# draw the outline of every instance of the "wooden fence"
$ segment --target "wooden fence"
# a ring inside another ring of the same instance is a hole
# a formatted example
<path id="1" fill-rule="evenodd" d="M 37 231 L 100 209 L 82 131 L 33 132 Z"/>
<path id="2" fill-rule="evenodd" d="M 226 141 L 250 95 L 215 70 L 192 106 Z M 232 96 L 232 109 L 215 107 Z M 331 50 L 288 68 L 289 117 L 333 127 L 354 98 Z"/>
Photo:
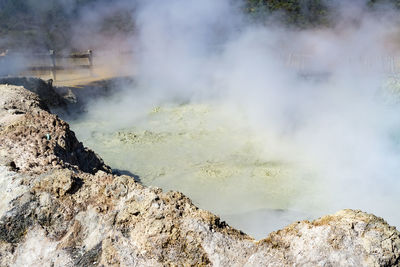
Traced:
<path id="1" fill-rule="evenodd" d="M 282 54 L 279 58 L 284 62 L 286 66 L 293 68 L 301 72 L 313 67 L 318 66 L 328 66 L 329 70 L 329 64 L 332 68 L 337 67 L 341 67 L 358 68 L 364 70 L 375 71 L 379 73 L 390 74 L 400 74 L 400 55 L 387 55 L 365 56 L 351 56 L 340 58 L 331 58 L 331 62 L 327 61 L 324 62 L 312 55 L 291 53 Z"/>
<path id="2" fill-rule="evenodd" d="M 93 54 L 92 50 L 88 50 L 85 52 L 78 52 L 67 54 L 57 53 L 53 50 L 49 50 L 49 52 L 43 53 L 31 53 L 29 54 L 10 52 L 7 50 L 0 53 L 0 60 L 16 60 L 21 59 L 22 61 L 33 62 L 40 60 L 46 62 L 46 64 L 31 65 L 23 68 L 29 71 L 46 71 L 50 72 L 52 76 L 54 81 L 57 80 L 57 71 L 67 70 L 86 69 L 90 70 L 90 75 L 93 76 Z M 75 64 L 73 60 L 76 59 L 87 59 L 87 64 Z M 72 60 L 72 64 L 59 63 L 60 59 L 62 61 L 68 60 Z"/>

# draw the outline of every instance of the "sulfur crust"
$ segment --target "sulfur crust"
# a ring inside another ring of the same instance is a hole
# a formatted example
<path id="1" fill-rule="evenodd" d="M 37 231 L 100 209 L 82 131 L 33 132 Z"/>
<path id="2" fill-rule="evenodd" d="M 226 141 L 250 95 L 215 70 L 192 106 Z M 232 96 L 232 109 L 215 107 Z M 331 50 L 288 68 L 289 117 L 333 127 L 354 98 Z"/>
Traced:
<path id="1" fill-rule="evenodd" d="M 300 194 L 314 191 L 315 184 L 311 176 L 303 176 L 298 168 L 292 164 L 268 153 L 268 133 L 254 131 L 246 120 L 245 115 L 228 107 L 208 104 L 184 104 L 186 105 L 158 106 L 151 109 L 132 126 L 111 131 L 100 121 L 71 122 L 71 126 L 83 142 L 99 153 L 106 163 L 119 170 L 126 170 L 139 176 L 141 181 L 146 185 L 158 186 L 166 190 L 179 190 L 192 198 L 197 205 L 221 215 L 225 214 L 240 213 L 262 209 L 288 209 Z"/>

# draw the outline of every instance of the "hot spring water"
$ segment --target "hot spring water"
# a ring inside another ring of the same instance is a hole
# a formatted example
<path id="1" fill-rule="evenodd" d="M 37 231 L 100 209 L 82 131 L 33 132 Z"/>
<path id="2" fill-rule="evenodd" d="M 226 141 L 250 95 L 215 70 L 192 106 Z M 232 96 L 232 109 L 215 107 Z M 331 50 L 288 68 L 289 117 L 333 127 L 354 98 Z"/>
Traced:
<path id="1" fill-rule="evenodd" d="M 318 191 L 318 185 L 311 172 L 279 157 L 274 157 L 267 144 L 268 134 L 251 130 L 244 115 L 237 111 L 233 111 L 226 107 L 203 104 L 186 104 L 184 105 L 168 105 L 155 107 L 136 119 L 131 127 L 112 130 L 109 122 L 83 117 L 70 123 L 77 136 L 85 145 L 94 150 L 115 170 L 136 175 L 144 185 L 160 187 L 165 190 L 181 191 L 191 198 L 198 207 L 212 211 L 230 224 L 257 238 L 264 238 L 269 232 L 281 228 L 294 221 L 309 218 L 311 211 L 318 210 L 311 197 Z M 308 196 L 307 209 L 303 207 L 294 208 L 296 200 Z"/>
<path id="2" fill-rule="evenodd" d="M 396 178 L 397 163 L 400 158 L 398 131 L 387 133 L 379 140 L 391 145 L 386 160 L 375 156 L 379 151 L 370 144 L 351 139 L 349 144 L 346 136 L 336 135 L 335 128 L 329 128 L 322 133 L 334 133 L 329 140 L 338 143 L 320 142 L 323 136 L 315 136 L 319 128 L 312 128 L 304 142 L 296 142 L 295 136 L 284 137 L 285 133 L 273 131 L 274 125 L 264 125 L 257 129 L 244 111 L 227 104 L 206 102 L 180 104 L 169 102 L 159 106 L 147 105 L 137 107 L 141 99 L 129 110 L 118 109 L 111 117 L 113 99 L 101 100 L 90 106 L 90 111 L 73 120 L 67 119 L 78 138 L 102 157 L 106 163 L 119 173 L 132 175 L 145 185 L 160 187 L 165 190 L 182 191 L 199 207 L 210 211 L 218 215 L 229 224 L 259 239 L 266 237 L 268 233 L 298 220 L 311 219 L 346 208 L 359 209 L 384 217 L 391 225 L 399 225 L 400 218 L 397 214 L 398 192 L 399 185 Z M 384 106 L 397 108 L 399 100 L 398 78 L 386 80 L 383 92 L 377 99 Z M 323 153 L 313 153 L 322 146 Z M 378 166 L 391 167 L 390 171 Z M 349 123 L 349 131 L 354 126 Z M 320 156 L 307 158 L 310 155 Z"/>

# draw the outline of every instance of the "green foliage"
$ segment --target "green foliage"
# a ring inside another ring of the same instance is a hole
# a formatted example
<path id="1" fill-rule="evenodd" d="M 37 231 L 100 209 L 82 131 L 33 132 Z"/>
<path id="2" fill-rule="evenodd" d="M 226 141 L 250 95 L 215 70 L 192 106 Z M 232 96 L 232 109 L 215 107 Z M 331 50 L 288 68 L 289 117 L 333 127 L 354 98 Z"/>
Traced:
<path id="1" fill-rule="evenodd" d="M 99 3 L 106 3 L 106 0 L 0 0 L 0 49 L 12 48 L 22 50 L 28 48 L 39 50 L 52 49 L 59 51 L 65 49 L 73 49 L 73 27 L 78 25 L 80 17 L 86 15 L 85 8 L 90 11 Z M 127 32 L 133 27 L 131 17 L 128 10 L 118 10 L 103 18 L 99 18 L 99 25 L 101 33 L 105 33 L 111 35 L 117 32 Z"/>
<path id="2" fill-rule="evenodd" d="M 86 15 L 85 9 L 92 11 L 99 4 L 104 4 L 113 7 L 114 3 L 110 0 L 0 0 L 0 49 L 13 47 L 19 49 L 31 48 L 60 50 L 73 48 L 73 27 L 76 27 L 80 17 Z M 330 21 L 331 11 L 326 4 L 334 2 L 327 0 L 236 0 L 246 2 L 245 10 L 249 17 L 261 23 L 275 22 L 279 21 L 291 26 L 300 28 L 315 27 L 323 25 L 329 25 Z M 103 17 L 97 28 L 101 33 L 108 36 L 118 33 L 129 33 L 134 27 L 131 16 L 130 10 L 118 10 L 112 9 L 113 11 Z M 388 3 L 392 4 L 400 9 L 400 0 L 369 0 L 368 6 L 372 8 L 378 4 Z"/>
<path id="3" fill-rule="evenodd" d="M 273 14 L 275 14 L 275 19 L 279 19 L 286 24 L 298 27 L 307 27 L 328 24 L 328 9 L 321 0 L 247 0 L 247 11 L 257 20 L 265 21 Z"/>
<path id="4" fill-rule="evenodd" d="M 273 21 L 279 20 L 284 23 L 291 26 L 303 28 L 320 26 L 323 25 L 330 25 L 335 2 L 327 0 L 247 0 L 246 10 L 255 20 L 267 23 L 273 14 Z M 380 5 L 390 5 L 400 10 L 400 0 L 368 0 L 367 7 L 373 9 Z"/>
<path id="5" fill-rule="evenodd" d="M 400 9 L 400 0 L 369 0 L 368 3 L 369 6 L 372 7 L 377 4 L 388 4 L 392 5 L 398 9 Z"/>

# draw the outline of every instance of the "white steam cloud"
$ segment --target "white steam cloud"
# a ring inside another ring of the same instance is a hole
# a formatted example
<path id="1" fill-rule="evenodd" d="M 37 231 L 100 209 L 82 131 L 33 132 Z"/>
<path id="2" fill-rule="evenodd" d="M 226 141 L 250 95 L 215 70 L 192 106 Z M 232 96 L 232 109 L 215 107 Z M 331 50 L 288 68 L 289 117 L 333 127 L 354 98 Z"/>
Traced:
<path id="1" fill-rule="evenodd" d="M 147 0 L 138 2 L 133 16 L 137 30 L 134 44 L 137 74 L 137 87 L 124 90 L 123 95 L 107 101 L 94 103 L 89 114 L 103 120 L 113 121 L 116 127 L 130 126 L 139 112 L 162 102 L 183 101 L 221 103 L 244 111 L 255 130 L 267 132 L 270 137 L 264 144 L 266 153 L 272 158 L 282 158 L 313 170 L 317 174 L 320 193 L 313 195 L 304 195 L 293 201 L 293 209 L 307 209 L 307 205 L 316 205 L 315 213 L 321 215 L 345 208 L 360 209 L 384 217 L 389 223 L 400 226 L 400 216 L 398 210 L 400 183 L 400 152 L 398 144 L 400 135 L 400 106 L 394 101 L 396 94 L 390 95 L 384 86 L 399 51 L 395 37 L 400 27 L 399 21 L 388 6 L 382 6 L 373 11 L 368 11 L 365 1 L 335 1 L 337 21 L 331 27 L 303 30 L 289 29 L 278 24 L 261 25 L 252 23 L 245 17 L 236 1 L 222 0 L 173 0 L 165 1 Z"/>

